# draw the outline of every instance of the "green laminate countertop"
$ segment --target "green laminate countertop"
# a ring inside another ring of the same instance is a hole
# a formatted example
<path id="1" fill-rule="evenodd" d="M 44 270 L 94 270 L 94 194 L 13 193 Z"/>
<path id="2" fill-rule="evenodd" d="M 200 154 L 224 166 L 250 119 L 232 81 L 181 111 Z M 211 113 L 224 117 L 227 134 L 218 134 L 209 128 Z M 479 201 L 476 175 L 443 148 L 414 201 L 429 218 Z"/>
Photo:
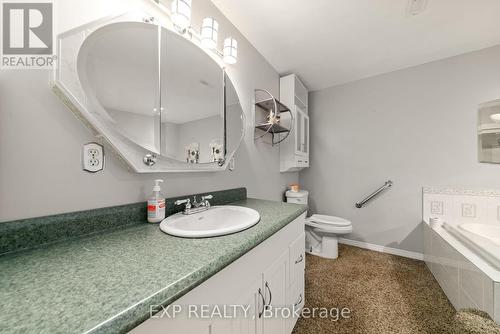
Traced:
<path id="1" fill-rule="evenodd" d="M 247 199 L 232 204 L 253 208 L 261 214 L 261 221 L 249 229 L 235 234 L 219 237 L 200 239 L 187 239 L 174 237 L 161 232 L 158 225 L 138 224 L 102 234 L 53 244 L 33 249 L 0 256 L 0 333 L 124 333 L 149 318 L 150 305 L 169 304 L 200 284 L 282 228 L 306 211 L 306 206 L 263 200 Z"/>

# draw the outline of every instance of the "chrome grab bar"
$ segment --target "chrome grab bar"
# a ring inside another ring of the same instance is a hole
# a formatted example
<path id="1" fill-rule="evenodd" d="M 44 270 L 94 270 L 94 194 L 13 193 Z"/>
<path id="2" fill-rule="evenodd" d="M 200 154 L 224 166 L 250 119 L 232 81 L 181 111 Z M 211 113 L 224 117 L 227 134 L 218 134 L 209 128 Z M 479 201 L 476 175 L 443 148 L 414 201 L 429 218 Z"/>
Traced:
<path id="1" fill-rule="evenodd" d="M 362 208 L 363 206 L 364 205 L 372 199 L 385 190 L 389 188 L 393 185 L 393 181 L 389 180 L 385 182 L 384 185 L 359 202 L 358 202 L 355 204 L 356 208 Z"/>

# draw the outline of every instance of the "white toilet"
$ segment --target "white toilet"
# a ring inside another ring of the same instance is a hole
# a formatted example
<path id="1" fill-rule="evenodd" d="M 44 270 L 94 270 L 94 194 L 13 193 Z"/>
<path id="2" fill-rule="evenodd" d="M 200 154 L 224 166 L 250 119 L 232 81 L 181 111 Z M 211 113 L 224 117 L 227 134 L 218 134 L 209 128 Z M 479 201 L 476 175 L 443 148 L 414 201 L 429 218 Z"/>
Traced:
<path id="1" fill-rule="evenodd" d="M 352 225 L 350 221 L 339 217 L 314 214 L 310 217 L 306 219 L 305 225 L 306 241 L 306 252 L 315 255 L 326 258 L 335 259 L 338 257 L 338 236 L 352 232 Z M 308 205 L 308 192 L 304 190 L 297 192 L 287 191 L 286 194 L 287 202 Z"/>

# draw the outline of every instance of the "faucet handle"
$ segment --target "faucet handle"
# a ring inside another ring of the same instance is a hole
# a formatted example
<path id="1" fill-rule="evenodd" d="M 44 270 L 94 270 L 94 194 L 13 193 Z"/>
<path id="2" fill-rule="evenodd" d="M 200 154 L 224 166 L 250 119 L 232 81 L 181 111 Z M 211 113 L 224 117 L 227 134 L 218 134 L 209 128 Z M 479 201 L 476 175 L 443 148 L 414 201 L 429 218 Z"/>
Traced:
<path id="1" fill-rule="evenodd" d="M 193 197 L 193 203 L 194 205 L 198 204 L 197 200 L 197 196 L 195 194 Z"/>
<path id="2" fill-rule="evenodd" d="M 209 207 L 211 206 L 210 202 L 207 200 L 213 199 L 213 196 L 211 195 L 206 195 L 201 197 L 203 205 L 208 208 Z"/>
<path id="3" fill-rule="evenodd" d="M 191 206 L 191 202 L 189 198 L 186 199 L 178 200 L 173 204 L 178 205 L 186 204 L 186 208 L 190 208 Z"/>

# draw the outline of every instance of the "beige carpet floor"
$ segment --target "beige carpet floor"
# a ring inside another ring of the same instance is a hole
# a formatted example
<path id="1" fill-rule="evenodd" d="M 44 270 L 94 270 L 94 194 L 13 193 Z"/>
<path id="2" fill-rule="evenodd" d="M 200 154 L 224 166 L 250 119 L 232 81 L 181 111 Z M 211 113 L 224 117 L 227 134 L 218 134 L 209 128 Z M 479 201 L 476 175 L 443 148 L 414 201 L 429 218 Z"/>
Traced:
<path id="1" fill-rule="evenodd" d="M 331 318 L 300 318 L 292 334 L 373 333 L 396 333 L 400 334 L 411 333 L 426 333 L 481 334 L 500 333 L 499 327 L 482 313 L 456 312 L 424 263 L 419 261 L 344 245 L 340 245 L 340 256 L 336 261 L 308 255 L 306 263 L 306 308 L 348 308 L 351 312 L 350 317 L 335 321 Z"/>

